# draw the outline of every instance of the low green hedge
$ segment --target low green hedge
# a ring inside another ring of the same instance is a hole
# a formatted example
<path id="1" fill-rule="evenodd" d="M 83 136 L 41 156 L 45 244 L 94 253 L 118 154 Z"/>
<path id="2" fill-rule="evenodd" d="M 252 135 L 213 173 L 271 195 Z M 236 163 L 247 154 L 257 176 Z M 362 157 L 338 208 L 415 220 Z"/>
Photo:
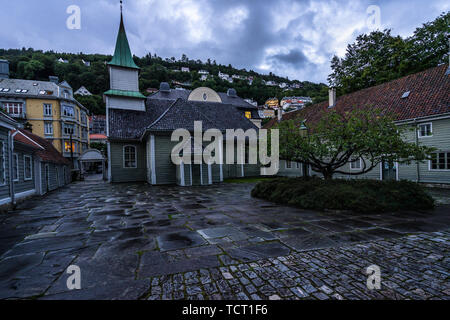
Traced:
<path id="1" fill-rule="evenodd" d="M 252 191 L 252 196 L 281 204 L 287 204 L 306 209 L 322 210 L 326 209 L 337 210 L 351 210 L 357 212 L 381 212 L 405 210 L 425 210 L 434 208 L 434 201 L 432 197 L 426 193 L 423 187 L 416 183 L 407 181 L 381 181 L 354 179 L 350 180 L 324 180 L 316 178 L 280 178 L 258 183 Z"/>

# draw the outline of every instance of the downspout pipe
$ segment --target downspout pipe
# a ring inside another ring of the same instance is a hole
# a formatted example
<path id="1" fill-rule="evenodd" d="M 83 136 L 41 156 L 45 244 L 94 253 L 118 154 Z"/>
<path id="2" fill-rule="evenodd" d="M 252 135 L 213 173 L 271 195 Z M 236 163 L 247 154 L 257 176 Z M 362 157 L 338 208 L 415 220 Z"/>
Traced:
<path id="1" fill-rule="evenodd" d="M 9 186 L 11 198 L 11 203 L 13 207 L 16 205 L 15 196 L 14 184 L 13 173 L 13 163 L 14 143 L 14 138 L 18 131 L 17 131 L 12 134 L 11 133 L 11 132 L 8 133 L 9 147 Z"/>
<path id="2" fill-rule="evenodd" d="M 415 118 L 413 124 L 414 122 L 414 128 L 415 140 L 416 146 L 419 146 L 418 132 L 417 127 L 417 118 Z M 420 162 L 418 161 L 416 161 L 416 169 L 417 179 L 417 183 L 420 183 Z"/>

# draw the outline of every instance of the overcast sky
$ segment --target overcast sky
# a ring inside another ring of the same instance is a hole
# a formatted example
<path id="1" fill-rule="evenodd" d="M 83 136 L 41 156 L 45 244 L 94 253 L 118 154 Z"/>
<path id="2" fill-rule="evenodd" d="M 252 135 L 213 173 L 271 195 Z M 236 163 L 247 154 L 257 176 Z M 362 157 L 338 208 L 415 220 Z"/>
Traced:
<path id="1" fill-rule="evenodd" d="M 271 72 L 294 79 L 325 82 L 330 70 L 330 59 L 335 54 L 344 55 L 347 44 L 353 42 L 358 34 L 370 32 L 377 20 L 373 10 L 366 11 L 372 4 L 380 8 L 380 29 L 391 28 L 394 34 L 407 36 L 424 23 L 433 20 L 441 13 L 450 10 L 449 0 L 391 0 L 375 1 L 271 0 L 124 0 L 124 15 L 127 32 L 133 54 L 142 56 L 149 52 L 156 53 L 163 58 L 180 57 L 184 52 L 191 59 L 214 59 L 219 63 L 266 73 Z M 39 1 L 21 0 L 0 0 L 0 48 L 32 47 L 36 49 L 73 52 L 113 54 L 119 21 L 119 0 L 43 0 Z M 81 11 L 81 29 L 69 30 L 65 24 L 70 15 L 65 12 L 70 5 L 77 5 Z"/>

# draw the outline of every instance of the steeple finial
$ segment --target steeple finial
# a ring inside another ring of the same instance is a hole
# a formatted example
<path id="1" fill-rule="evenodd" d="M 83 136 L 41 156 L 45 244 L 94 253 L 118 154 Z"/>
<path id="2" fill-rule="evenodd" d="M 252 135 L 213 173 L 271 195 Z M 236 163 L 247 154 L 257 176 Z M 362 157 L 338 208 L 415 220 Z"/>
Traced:
<path id="1" fill-rule="evenodd" d="M 122 16 L 123 8 L 123 0 L 120 0 L 120 10 Z"/>

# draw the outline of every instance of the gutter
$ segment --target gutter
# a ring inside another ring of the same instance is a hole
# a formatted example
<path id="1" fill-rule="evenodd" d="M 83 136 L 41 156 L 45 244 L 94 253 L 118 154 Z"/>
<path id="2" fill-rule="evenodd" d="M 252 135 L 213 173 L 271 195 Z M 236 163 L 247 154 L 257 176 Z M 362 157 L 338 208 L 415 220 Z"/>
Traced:
<path id="1" fill-rule="evenodd" d="M 444 114 L 428 116 L 410 119 L 402 120 L 398 121 L 394 121 L 394 123 L 399 124 L 411 124 L 409 123 L 415 124 L 419 122 L 425 121 L 440 120 L 445 119 L 449 119 L 450 117 L 450 113 L 442 113 Z"/>

